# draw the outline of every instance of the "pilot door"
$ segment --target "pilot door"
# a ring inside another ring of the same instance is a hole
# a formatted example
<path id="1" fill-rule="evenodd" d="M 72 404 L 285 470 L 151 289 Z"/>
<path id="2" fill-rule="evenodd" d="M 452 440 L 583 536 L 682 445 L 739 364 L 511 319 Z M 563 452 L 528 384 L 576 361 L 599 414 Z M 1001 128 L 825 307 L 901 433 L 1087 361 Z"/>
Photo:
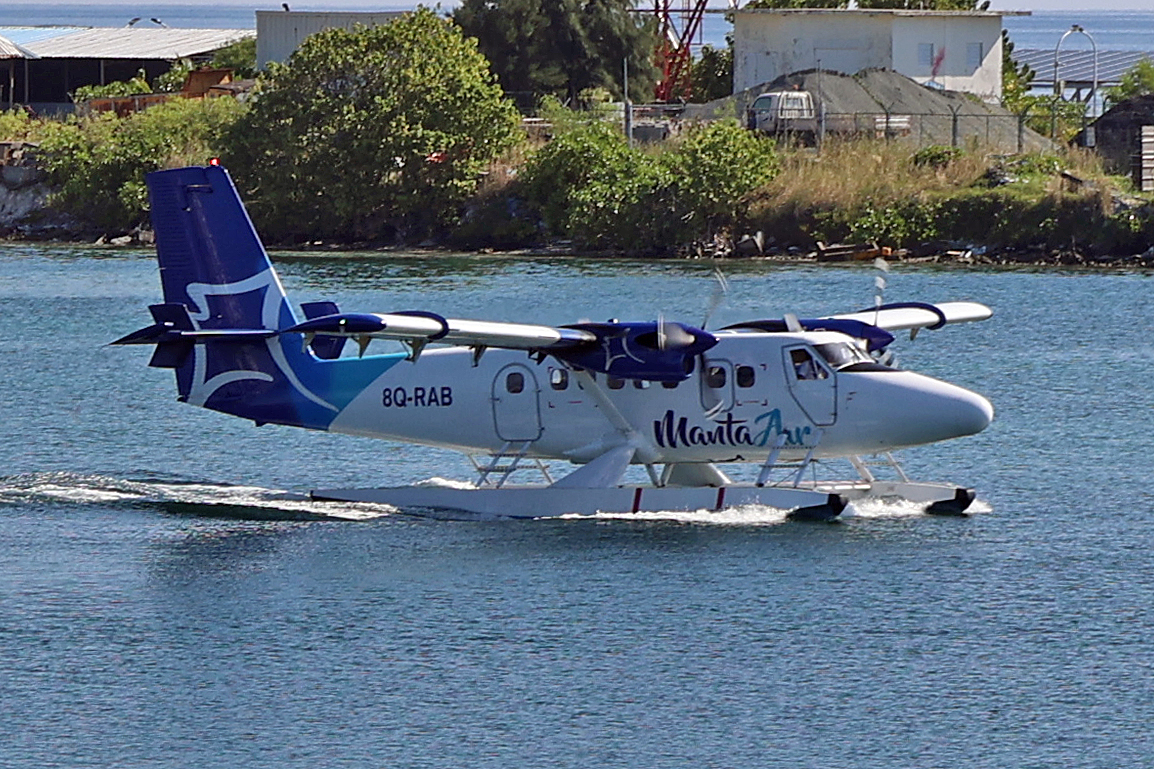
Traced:
<path id="1" fill-rule="evenodd" d="M 500 369 L 492 385 L 492 402 L 496 433 L 501 440 L 512 442 L 534 441 L 541 436 L 542 426 L 539 405 L 539 388 L 532 370 L 523 364 L 510 364 Z"/>
<path id="2" fill-rule="evenodd" d="M 783 351 L 787 384 L 794 399 L 815 425 L 826 426 L 835 424 L 837 412 L 837 383 L 835 374 L 821 357 L 810 347 L 801 346 L 787 348 Z"/>

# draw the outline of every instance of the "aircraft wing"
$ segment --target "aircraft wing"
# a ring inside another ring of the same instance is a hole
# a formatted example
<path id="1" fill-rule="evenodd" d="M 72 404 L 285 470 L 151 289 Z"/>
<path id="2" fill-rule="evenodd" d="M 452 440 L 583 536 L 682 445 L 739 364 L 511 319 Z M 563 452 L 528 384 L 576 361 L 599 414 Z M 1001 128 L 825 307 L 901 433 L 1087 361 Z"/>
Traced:
<path id="1" fill-rule="evenodd" d="M 310 345 L 321 337 L 357 340 L 362 353 L 371 339 L 390 339 L 408 343 L 414 362 L 426 344 L 439 343 L 473 348 L 475 362 L 487 348 L 525 350 L 533 354 L 549 354 L 571 366 L 603 373 L 620 378 L 660 381 L 683 381 L 693 369 L 692 358 L 717 344 L 717 338 L 711 333 L 685 324 L 669 321 L 584 323 L 561 327 L 504 322 L 451 319 L 429 312 L 411 311 L 391 314 L 363 313 L 333 313 L 310 318 L 279 333 L 302 333 Z M 340 350 L 339 346 L 321 356 L 335 357 Z"/>
<path id="2" fill-rule="evenodd" d="M 433 342 L 463 346 L 534 350 L 562 349 L 598 341 L 598 335 L 583 330 L 541 325 L 445 318 L 434 313 L 418 312 L 387 313 L 338 313 L 310 319 L 281 332 L 366 339 L 388 339 L 409 342 Z"/>
<path id="3" fill-rule="evenodd" d="M 947 324 L 985 320 L 992 316 L 992 309 L 979 303 L 962 301 L 933 304 L 917 302 L 888 304 L 876 309 L 870 309 L 852 313 L 829 316 L 833 319 L 856 321 L 891 331 L 926 328 L 939 328 Z"/>

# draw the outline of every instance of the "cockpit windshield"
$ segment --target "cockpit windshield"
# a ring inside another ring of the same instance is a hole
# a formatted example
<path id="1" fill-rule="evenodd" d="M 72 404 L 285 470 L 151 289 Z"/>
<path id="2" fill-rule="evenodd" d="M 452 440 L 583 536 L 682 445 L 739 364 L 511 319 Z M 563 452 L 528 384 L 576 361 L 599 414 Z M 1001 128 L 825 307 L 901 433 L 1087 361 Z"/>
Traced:
<path id="1" fill-rule="evenodd" d="M 836 370 L 840 370 L 849 366 L 861 363 L 873 363 L 873 359 L 859 347 L 850 343 L 840 342 L 820 344 L 815 346 L 820 355 Z"/>

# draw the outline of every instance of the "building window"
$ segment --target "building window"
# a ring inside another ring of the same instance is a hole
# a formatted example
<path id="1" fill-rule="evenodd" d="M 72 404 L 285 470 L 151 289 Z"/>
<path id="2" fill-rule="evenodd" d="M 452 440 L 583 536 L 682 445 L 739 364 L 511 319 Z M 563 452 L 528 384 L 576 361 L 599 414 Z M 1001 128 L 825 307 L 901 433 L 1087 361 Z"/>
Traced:
<path id="1" fill-rule="evenodd" d="M 971 71 L 976 71 L 981 67 L 984 56 L 984 47 L 982 42 L 967 43 L 967 68 Z"/>
<path id="2" fill-rule="evenodd" d="M 934 63 L 934 52 L 935 47 L 933 43 L 920 43 L 918 46 L 918 65 L 925 67 L 932 67 Z"/>

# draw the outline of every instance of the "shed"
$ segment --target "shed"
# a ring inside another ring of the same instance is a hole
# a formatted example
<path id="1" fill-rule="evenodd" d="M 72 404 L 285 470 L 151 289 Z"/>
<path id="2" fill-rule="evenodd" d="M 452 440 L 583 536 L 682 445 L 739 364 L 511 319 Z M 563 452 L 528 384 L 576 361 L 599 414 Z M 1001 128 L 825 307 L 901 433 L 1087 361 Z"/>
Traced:
<path id="1" fill-rule="evenodd" d="M 358 25 L 368 27 L 385 24 L 407 12 L 401 11 L 359 12 L 347 11 L 301 12 L 288 10 L 282 11 L 270 11 L 256 10 L 257 34 L 257 69 L 263 69 L 272 61 L 284 63 L 308 36 L 330 28 L 353 29 Z"/>
<path id="2" fill-rule="evenodd" d="M 1146 166 L 1154 166 L 1150 150 L 1150 127 L 1154 125 L 1154 94 L 1145 94 L 1121 101 L 1112 107 L 1092 123 L 1095 135 L 1096 151 L 1106 160 L 1109 170 L 1119 174 L 1132 175 L 1138 187 L 1147 192 L 1144 182 L 1149 183 L 1151 169 Z M 1144 127 L 1146 131 L 1145 147 L 1143 140 Z"/>
<path id="3" fill-rule="evenodd" d="M 866 69 L 892 70 L 930 87 L 974 94 L 994 102 L 1001 97 L 1002 23 L 1003 15 L 1030 15 L 1026 12 L 968 11 L 933 11 L 890 9 L 803 9 L 745 9 L 734 11 L 734 93 L 794 72 L 818 69 L 852 75 Z"/>
<path id="4" fill-rule="evenodd" d="M 39 111 L 65 111 L 71 109 L 71 94 L 78 87 L 132 79 L 141 69 L 150 80 L 167 71 L 175 61 L 186 58 L 196 63 L 206 63 L 216 51 L 238 40 L 253 37 L 253 30 L 235 29 L 196 29 L 157 27 L 90 28 L 84 27 L 0 27 L 0 37 L 23 52 L 22 61 L 9 68 L 9 81 L 0 85 L 0 102 L 26 104 Z"/>

